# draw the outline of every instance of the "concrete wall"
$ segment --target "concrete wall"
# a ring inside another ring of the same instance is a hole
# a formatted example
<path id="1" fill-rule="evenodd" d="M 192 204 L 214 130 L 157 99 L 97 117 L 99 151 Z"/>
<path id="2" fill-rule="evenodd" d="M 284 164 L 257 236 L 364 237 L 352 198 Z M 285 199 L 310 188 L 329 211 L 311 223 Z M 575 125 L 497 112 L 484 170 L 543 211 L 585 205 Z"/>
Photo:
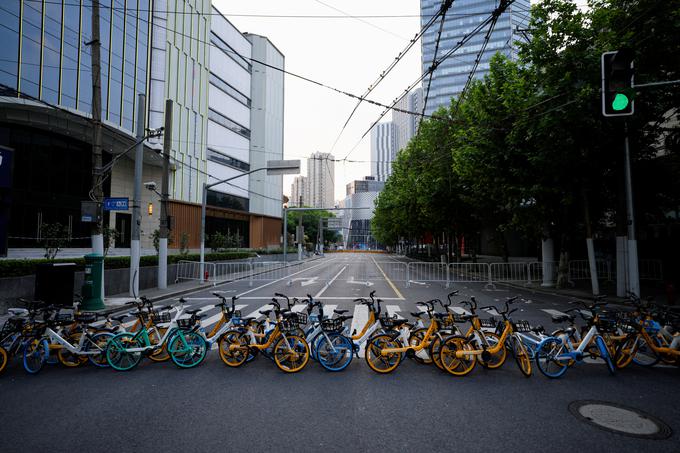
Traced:
<path id="1" fill-rule="evenodd" d="M 5 314 L 7 307 L 17 306 L 17 298 L 25 298 L 31 301 L 34 297 L 35 281 L 35 275 L 0 279 L 0 314 Z M 105 293 L 107 296 L 126 295 L 129 287 L 129 268 L 123 268 L 121 269 L 110 269 L 105 271 Z M 157 287 L 157 266 L 140 267 L 140 288 L 141 290 Z M 76 272 L 74 278 L 74 294 L 80 294 L 84 278 L 84 272 Z M 170 264 L 168 267 L 168 285 L 174 284 L 177 274 L 177 264 Z"/>

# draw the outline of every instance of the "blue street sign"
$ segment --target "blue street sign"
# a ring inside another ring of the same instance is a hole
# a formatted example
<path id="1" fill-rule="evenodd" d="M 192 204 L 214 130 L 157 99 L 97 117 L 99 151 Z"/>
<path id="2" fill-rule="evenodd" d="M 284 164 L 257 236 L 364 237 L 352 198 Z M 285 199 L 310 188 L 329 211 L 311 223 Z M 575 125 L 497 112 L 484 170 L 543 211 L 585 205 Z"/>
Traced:
<path id="1" fill-rule="evenodd" d="M 129 198 L 104 198 L 104 210 L 111 211 L 125 211 L 129 209 Z"/>

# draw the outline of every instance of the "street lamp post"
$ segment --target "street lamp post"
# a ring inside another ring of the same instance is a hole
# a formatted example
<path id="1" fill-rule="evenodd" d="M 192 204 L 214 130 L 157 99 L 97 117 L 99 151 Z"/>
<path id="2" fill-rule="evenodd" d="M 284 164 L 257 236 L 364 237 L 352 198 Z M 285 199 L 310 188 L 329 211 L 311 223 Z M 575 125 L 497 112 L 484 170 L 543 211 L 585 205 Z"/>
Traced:
<path id="1" fill-rule="evenodd" d="M 202 189 L 201 224 L 201 234 L 199 278 L 202 282 L 205 277 L 205 234 L 207 195 L 208 189 L 215 186 L 226 183 L 230 181 L 259 171 L 266 170 L 268 175 L 298 174 L 300 171 L 300 160 L 269 160 L 266 167 L 258 168 L 244 173 L 209 184 L 204 181 Z"/>

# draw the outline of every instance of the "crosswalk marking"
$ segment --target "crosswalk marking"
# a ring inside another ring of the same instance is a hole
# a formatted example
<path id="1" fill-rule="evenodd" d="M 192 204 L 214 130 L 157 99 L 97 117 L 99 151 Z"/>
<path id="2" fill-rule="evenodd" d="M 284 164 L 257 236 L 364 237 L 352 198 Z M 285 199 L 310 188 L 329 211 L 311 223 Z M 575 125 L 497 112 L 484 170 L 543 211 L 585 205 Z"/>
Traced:
<path id="1" fill-rule="evenodd" d="M 210 327 L 221 319 L 222 315 L 222 311 L 220 308 L 217 313 L 207 318 L 204 318 L 201 322 L 202 326 L 208 331 Z M 248 305 L 236 305 L 235 308 L 236 310 L 240 310 L 246 307 Z M 211 307 L 209 308 L 213 308 L 215 307 Z"/>
<path id="2" fill-rule="evenodd" d="M 356 330 L 358 334 L 369 319 L 369 314 L 367 306 L 360 304 L 356 304 L 354 311 L 352 321 L 350 328 L 350 335 Z M 364 358 L 365 343 L 360 346 L 359 357 Z"/>
<path id="3" fill-rule="evenodd" d="M 462 315 L 470 315 L 471 313 L 465 309 L 461 307 L 454 306 L 448 308 L 455 313 Z"/>
<path id="4" fill-rule="evenodd" d="M 552 316 L 566 316 L 567 314 L 558 310 L 552 309 L 540 309 L 544 312 Z"/>
<path id="5" fill-rule="evenodd" d="M 396 314 L 397 318 L 400 319 L 404 319 L 404 317 L 398 313 L 402 311 L 402 308 L 397 305 L 386 305 L 385 308 L 388 314 L 391 316 Z"/>
<path id="6" fill-rule="evenodd" d="M 271 304 L 267 304 L 262 306 L 245 316 L 246 317 L 253 317 L 257 319 L 261 317 L 264 316 L 260 314 L 259 311 L 272 310 L 274 306 Z"/>

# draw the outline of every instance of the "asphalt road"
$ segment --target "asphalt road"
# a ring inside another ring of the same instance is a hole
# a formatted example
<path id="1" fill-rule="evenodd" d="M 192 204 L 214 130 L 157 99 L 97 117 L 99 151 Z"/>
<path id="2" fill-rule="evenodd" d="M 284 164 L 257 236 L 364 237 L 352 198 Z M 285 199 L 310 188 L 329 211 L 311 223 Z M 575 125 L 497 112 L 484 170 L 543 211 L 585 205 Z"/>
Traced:
<path id="1" fill-rule="evenodd" d="M 0 379 L 0 452 L 51 451 L 212 451 L 418 451 L 527 451 L 680 452 L 680 369 L 665 367 L 646 369 L 632 366 L 612 377 L 601 363 L 586 363 L 573 367 L 560 380 L 549 380 L 536 371 L 530 379 L 523 377 L 511 359 L 499 370 L 488 371 L 478 367 L 467 377 L 457 378 L 407 360 L 391 375 L 377 375 L 360 358 L 341 373 L 329 373 L 312 361 L 300 374 L 285 375 L 263 356 L 239 369 L 226 368 L 214 350 L 197 369 L 180 370 L 170 363 L 157 364 L 146 360 L 136 369 L 122 373 L 85 366 L 74 370 L 49 365 L 37 376 L 28 376 L 17 362 L 11 364 Z M 251 287 L 247 280 L 202 290 L 186 296 L 189 305 L 203 308 L 208 323 L 215 318 L 213 290 L 222 291 L 225 296 L 240 295 L 238 302 L 244 317 L 266 305 L 276 291 L 301 298 L 309 293 L 325 303 L 327 308 L 348 308 L 360 319 L 362 315 L 352 301 L 375 290 L 389 311 L 409 318 L 415 301 L 446 296 L 449 290 L 440 283 L 425 281 L 437 275 L 424 269 L 407 289 L 403 261 L 386 255 L 341 254 L 313 261 L 284 273 L 282 269 L 258 276 Z M 566 409 L 573 400 L 603 400 L 638 408 L 665 421 L 675 432 L 667 440 L 644 440 L 607 432 L 579 421 Z M 486 291 L 482 283 L 455 285 L 461 297 L 475 296 L 481 305 L 500 304 L 507 297 L 518 295 L 523 299 L 516 317 L 551 328 L 551 310 L 567 310 L 569 299 L 510 287 Z"/>

